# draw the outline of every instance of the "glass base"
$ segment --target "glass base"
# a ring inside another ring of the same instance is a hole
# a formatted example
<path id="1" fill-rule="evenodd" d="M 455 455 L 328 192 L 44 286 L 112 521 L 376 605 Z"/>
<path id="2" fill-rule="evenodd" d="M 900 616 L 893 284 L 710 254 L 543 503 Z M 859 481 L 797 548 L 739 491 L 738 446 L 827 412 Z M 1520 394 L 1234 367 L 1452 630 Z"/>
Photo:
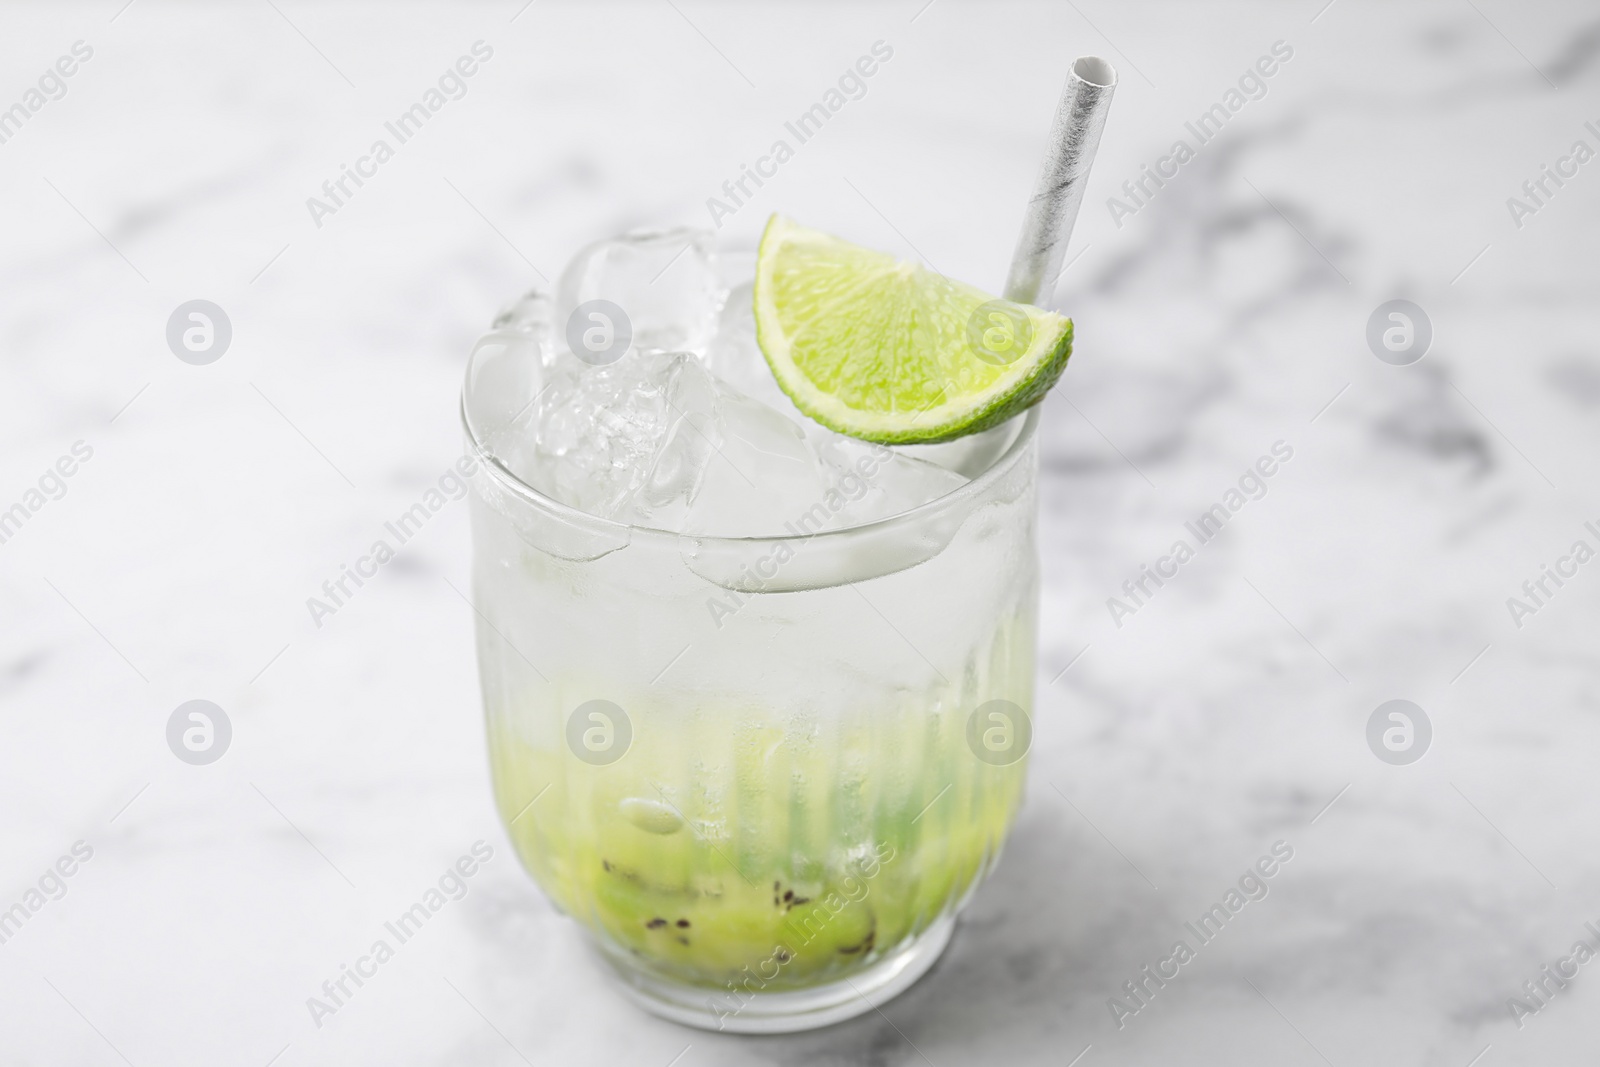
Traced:
<path id="1" fill-rule="evenodd" d="M 808 989 L 768 993 L 734 992 L 669 983 L 639 970 L 629 955 L 602 945 L 602 954 L 621 977 L 624 991 L 635 1003 L 655 1015 L 688 1026 L 727 1033 L 760 1034 L 792 1033 L 824 1027 L 865 1014 L 908 989 L 935 965 L 952 936 L 957 918 L 949 914 L 890 955 L 851 977 Z"/>

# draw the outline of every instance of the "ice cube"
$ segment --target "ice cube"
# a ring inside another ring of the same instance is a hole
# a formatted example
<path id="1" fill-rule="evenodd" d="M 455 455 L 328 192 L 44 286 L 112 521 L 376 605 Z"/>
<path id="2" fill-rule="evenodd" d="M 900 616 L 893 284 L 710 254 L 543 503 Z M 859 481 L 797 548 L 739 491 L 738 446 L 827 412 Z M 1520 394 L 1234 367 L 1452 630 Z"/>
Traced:
<path id="1" fill-rule="evenodd" d="M 791 418 L 719 382 L 716 410 L 710 429 L 718 445 L 709 460 L 701 486 L 690 504 L 682 529 L 686 532 L 727 537 L 779 536 L 798 524 L 807 510 L 821 501 L 827 489 L 821 466 L 802 429 Z"/>
<path id="2" fill-rule="evenodd" d="M 719 379 L 732 385 L 741 393 L 766 405 L 796 421 L 805 422 L 806 418 L 793 404 L 778 384 L 759 347 L 753 309 L 753 283 L 746 282 L 731 289 L 719 313 L 715 332 L 710 341 L 704 358 L 707 366 Z"/>
<path id="3" fill-rule="evenodd" d="M 571 506 L 604 518 L 627 519 L 636 494 L 647 482 L 678 418 L 670 399 L 675 382 L 682 374 L 704 375 L 693 356 L 684 353 L 630 352 L 627 357 L 607 366 L 565 365 L 555 371 L 539 396 L 528 421 L 532 439 L 521 444 L 513 470 L 542 491 Z"/>
<path id="4" fill-rule="evenodd" d="M 596 355 L 590 362 L 608 362 L 622 356 L 615 339 L 631 333 L 632 347 L 643 350 L 703 352 L 712 332 L 726 291 L 717 283 L 709 232 L 684 228 L 638 232 L 590 244 L 573 259 L 559 280 L 555 310 L 557 343 L 579 356 Z M 621 308 L 625 321 L 592 318 L 596 310 L 604 315 L 609 309 L 592 305 L 592 301 L 606 301 Z"/>
<path id="5" fill-rule="evenodd" d="M 779 386 L 761 352 L 756 335 L 751 282 L 733 287 L 718 317 L 717 327 L 704 359 L 715 376 L 802 429 L 821 469 L 822 489 L 790 502 L 789 511 L 836 529 L 896 515 L 958 488 L 991 462 L 1015 434 L 1015 427 L 977 435 L 946 446 L 924 446 L 909 453 L 863 442 L 826 430 L 799 410 Z"/>
<path id="6" fill-rule="evenodd" d="M 688 354 L 676 365 L 666 396 L 673 420 L 628 511 L 627 520 L 634 524 L 675 531 L 683 529 L 685 517 L 722 439 L 716 415 L 720 397 L 719 387 L 708 371 Z"/>
<path id="7" fill-rule="evenodd" d="M 529 414 L 546 374 L 544 355 L 548 348 L 536 330 L 498 328 L 479 338 L 472 352 L 463 398 L 466 417 L 475 438 L 490 454 L 498 455 L 526 434 Z"/>
<path id="8" fill-rule="evenodd" d="M 507 434 L 516 432 L 518 424 L 525 423 L 529 405 L 542 386 L 554 356 L 552 299 L 546 291 L 535 287 L 503 310 L 494 320 L 489 331 L 478 340 L 469 359 L 464 401 L 467 418 L 476 437 L 491 453 L 495 453 Z"/>
<path id="9" fill-rule="evenodd" d="M 503 309 L 492 322 L 491 331 L 506 335 L 520 335 L 537 348 L 540 366 L 552 366 L 556 356 L 555 301 L 551 294 L 542 287 L 534 287 Z"/>
<path id="10" fill-rule="evenodd" d="M 536 286 L 506 306 L 491 323 L 491 329 L 526 331 L 548 329 L 552 319 L 552 302 L 548 293 Z"/>

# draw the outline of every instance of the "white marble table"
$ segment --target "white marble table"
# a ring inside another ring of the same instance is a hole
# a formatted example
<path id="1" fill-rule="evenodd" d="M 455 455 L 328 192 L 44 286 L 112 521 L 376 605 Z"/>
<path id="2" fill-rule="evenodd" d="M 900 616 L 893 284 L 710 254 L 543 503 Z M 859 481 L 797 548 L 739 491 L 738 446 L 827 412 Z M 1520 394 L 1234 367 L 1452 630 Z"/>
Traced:
<path id="1" fill-rule="evenodd" d="M 1600 1051 L 1600 965 L 1585 966 L 1539 1013 L 1514 1021 L 1507 1002 L 1600 920 L 1598 562 L 1583 566 L 1519 621 L 1505 603 L 1600 522 L 1600 312 L 1596 302 L 1600 162 L 1560 164 L 1576 139 L 1600 149 L 1600 20 L 1588 2 L 1295 3 L 738 5 L 698 0 L 628 4 L 177 4 L 14 4 L 0 12 L 0 105 L 29 111 L 0 147 L 0 510 L 23 502 L 28 517 L 0 546 L 0 903 L 28 913 L 0 948 L 0 1064 L 834 1064 L 1579 1065 Z M 945 960 L 912 992 L 857 1021 L 811 1035 L 757 1040 L 682 1030 L 629 1007 L 512 859 L 489 800 L 465 584 L 468 550 L 463 508 L 447 507 L 357 597 L 315 627 L 304 604 L 457 454 L 455 392 L 466 347 L 497 306 L 594 237 L 644 223 L 707 222 L 706 203 L 879 39 L 894 58 L 723 227 L 730 242 L 749 242 L 772 209 L 998 288 L 1058 86 L 1071 56 L 1104 53 L 1124 75 L 1058 302 L 1078 320 L 1078 355 L 1046 411 L 1043 642 L 1029 798 L 1000 871 L 975 899 Z M 467 888 L 318 1028 L 306 1002 L 480 839 L 494 851 Z M 1117 626 L 1106 604 L 1280 440 L 1294 454 L 1171 581 Z M 1280 840 L 1294 857 L 1119 1030 L 1108 1004 Z M 1293 54 L 1137 212 L 1105 205 L 1281 40 Z M 360 163 L 376 138 L 480 39 L 492 50 L 454 98 L 382 163 Z M 1396 296 L 1424 307 L 1436 336 L 1420 363 L 1388 366 L 1367 350 L 1367 316 Z M 217 302 L 233 323 L 229 351 L 207 367 L 180 363 L 163 338 L 172 309 L 195 297 Z M 224 707 L 234 738 L 219 763 L 189 767 L 167 749 L 168 716 L 192 698 Z M 1434 736 L 1422 761 L 1393 767 L 1368 750 L 1368 717 L 1396 697 L 1425 708 Z M 1506 202 L 1546 164 L 1578 171 L 1517 220 Z M 358 163 L 372 175 L 328 213 L 306 201 Z M 92 53 L 30 106 L 26 92 L 80 41 Z"/>

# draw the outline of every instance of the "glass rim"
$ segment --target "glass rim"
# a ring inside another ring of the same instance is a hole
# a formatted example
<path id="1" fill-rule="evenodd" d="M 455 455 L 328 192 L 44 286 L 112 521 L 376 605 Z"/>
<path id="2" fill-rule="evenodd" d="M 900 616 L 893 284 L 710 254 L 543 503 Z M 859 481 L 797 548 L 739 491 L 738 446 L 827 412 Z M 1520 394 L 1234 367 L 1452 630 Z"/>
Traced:
<path id="1" fill-rule="evenodd" d="M 636 535 L 677 540 L 687 539 L 697 543 L 754 546 L 794 542 L 798 536 L 793 532 L 756 536 L 732 536 L 681 532 L 603 518 L 566 504 L 533 487 L 513 472 L 479 441 L 467 412 L 467 395 L 464 387 L 459 406 L 461 420 L 472 454 L 482 463 L 484 471 L 505 489 L 535 507 L 559 519 L 593 532 L 629 540 Z M 868 531 L 877 532 L 895 527 L 913 525 L 958 506 L 979 495 L 1008 472 L 1035 437 L 1040 416 L 1040 404 L 1035 404 L 1022 414 L 1023 423 L 1002 453 L 985 470 L 959 487 L 898 514 L 858 524 L 802 535 L 805 542 L 841 543 Z"/>

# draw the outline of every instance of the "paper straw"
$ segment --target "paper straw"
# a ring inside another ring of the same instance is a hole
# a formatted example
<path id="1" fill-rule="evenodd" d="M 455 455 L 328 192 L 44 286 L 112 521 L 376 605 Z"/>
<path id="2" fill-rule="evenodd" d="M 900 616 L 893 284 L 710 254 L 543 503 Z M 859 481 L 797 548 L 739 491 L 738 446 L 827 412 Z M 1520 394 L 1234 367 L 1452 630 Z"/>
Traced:
<path id="1" fill-rule="evenodd" d="M 1115 69 L 1100 57 L 1084 56 L 1074 61 L 1053 120 L 1048 147 L 1034 195 L 1029 202 L 1003 295 L 1014 302 L 1039 305 L 1052 297 L 1112 99 L 1117 79 Z"/>

